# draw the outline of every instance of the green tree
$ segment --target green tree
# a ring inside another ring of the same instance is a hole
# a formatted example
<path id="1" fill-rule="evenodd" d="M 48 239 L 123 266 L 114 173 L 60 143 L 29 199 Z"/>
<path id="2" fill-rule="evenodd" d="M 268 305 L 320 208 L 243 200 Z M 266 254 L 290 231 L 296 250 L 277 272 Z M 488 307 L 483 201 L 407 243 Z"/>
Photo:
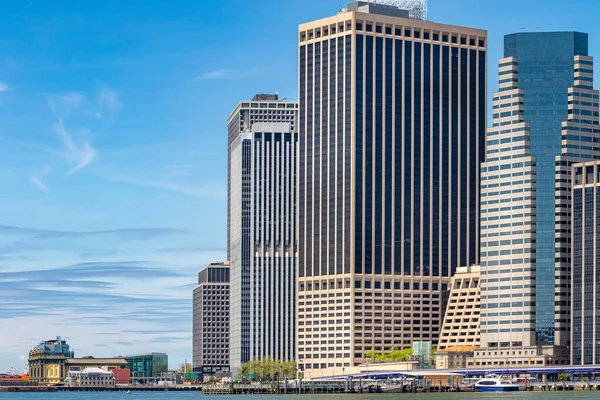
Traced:
<path id="1" fill-rule="evenodd" d="M 377 352 L 372 350 L 365 352 L 365 356 L 370 359 L 375 363 L 396 362 L 402 362 L 408 360 L 412 354 L 412 348 L 404 349 L 393 348 L 388 352 Z"/>
<path id="2" fill-rule="evenodd" d="M 562 373 L 558 375 L 559 381 L 569 381 L 571 377 L 570 373 Z"/>
<path id="3" fill-rule="evenodd" d="M 268 357 L 261 359 L 253 359 L 243 364 L 238 372 L 237 379 L 266 380 L 283 380 L 287 375 L 291 378 L 295 378 L 297 365 L 295 360 L 282 361 Z"/>
<path id="4" fill-rule="evenodd" d="M 178 373 L 192 372 L 193 370 L 192 364 L 188 362 L 184 362 L 186 363 L 181 363 L 177 370 Z"/>

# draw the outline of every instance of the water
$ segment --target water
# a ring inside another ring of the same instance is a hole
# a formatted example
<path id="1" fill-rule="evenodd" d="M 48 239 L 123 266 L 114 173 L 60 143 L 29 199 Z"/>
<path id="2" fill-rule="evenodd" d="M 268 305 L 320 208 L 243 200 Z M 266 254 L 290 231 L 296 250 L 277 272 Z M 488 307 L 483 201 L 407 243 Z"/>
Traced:
<path id="1" fill-rule="evenodd" d="M 137 400 L 156 400 L 160 399 L 173 400 L 188 400 L 202 398 L 202 400 L 402 400 L 406 399 L 415 400 L 494 400 L 498 399 L 507 400 L 542 400 L 551 399 L 562 400 L 567 397 L 572 400 L 600 399 L 600 391 L 583 391 L 531 392 L 503 393 L 433 393 L 401 394 L 397 393 L 381 394 L 344 394 L 314 395 L 214 395 L 210 396 L 195 392 L 133 392 L 129 395 L 124 392 L 66 392 L 44 393 L 0 393 L 0 400 L 98 400 L 102 399 Z"/>

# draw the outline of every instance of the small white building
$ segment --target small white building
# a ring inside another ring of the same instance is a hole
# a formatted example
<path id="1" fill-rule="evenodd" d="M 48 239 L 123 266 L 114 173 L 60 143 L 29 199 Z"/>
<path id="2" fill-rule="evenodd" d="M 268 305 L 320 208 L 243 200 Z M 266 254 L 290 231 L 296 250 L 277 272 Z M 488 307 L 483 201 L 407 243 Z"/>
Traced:
<path id="1" fill-rule="evenodd" d="M 70 386 L 96 386 L 100 387 L 113 386 L 115 385 L 115 380 L 113 372 L 100 368 L 91 367 L 80 371 L 69 371 L 69 375 L 66 379 L 66 384 Z"/>

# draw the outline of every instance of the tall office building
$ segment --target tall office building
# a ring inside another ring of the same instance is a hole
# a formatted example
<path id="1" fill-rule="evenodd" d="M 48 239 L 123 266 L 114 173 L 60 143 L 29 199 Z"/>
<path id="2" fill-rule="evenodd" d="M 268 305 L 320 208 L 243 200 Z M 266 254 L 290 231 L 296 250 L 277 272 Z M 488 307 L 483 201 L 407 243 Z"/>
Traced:
<path id="1" fill-rule="evenodd" d="M 600 365 L 600 211 L 600 160 L 583 163 L 575 164 L 573 168 L 572 215 L 572 290 L 571 313 L 572 319 L 571 342 L 571 364 L 576 365 Z M 594 145 L 599 146 L 597 140 Z"/>
<path id="2" fill-rule="evenodd" d="M 230 247 L 229 243 L 230 241 L 231 212 L 230 208 L 231 202 L 231 155 L 233 142 L 238 138 L 240 134 L 249 130 L 254 123 L 259 122 L 286 122 L 290 123 L 292 131 L 297 132 L 297 111 L 298 105 L 294 102 L 289 102 L 285 99 L 279 100 L 278 94 L 265 94 L 264 93 L 254 95 L 251 101 L 241 101 L 229 116 L 227 121 L 228 127 L 228 214 L 228 234 L 227 259 L 231 258 L 229 253 Z"/>
<path id="3" fill-rule="evenodd" d="M 366 362 L 365 352 L 372 350 L 385 352 L 393 348 L 410 348 L 412 341 L 431 341 L 437 344 L 443 311 L 441 296 L 457 266 L 479 263 L 479 167 L 484 155 L 486 84 L 486 31 L 410 19 L 409 12 L 396 7 L 360 1 L 350 4 L 336 15 L 299 26 L 299 89 L 300 111 L 299 215 L 298 358 L 306 376 L 323 376 L 341 373 L 343 368 Z"/>
<path id="4" fill-rule="evenodd" d="M 199 373 L 200 380 L 223 373 L 229 372 L 229 301 L 230 273 L 229 262 L 222 263 L 211 263 L 198 273 L 198 285 L 193 291 L 193 371 Z"/>
<path id="5" fill-rule="evenodd" d="M 511 34 L 505 37 L 505 58 L 500 60 L 499 77 L 499 91 L 493 95 L 493 125 L 487 133 L 486 162 L 482 165 L 481 288 L 481 348 L 475 352 L 474 365 L 480 366 L 565 364 L 569 362 L 570 284 L 570 239 L 571 163 L 599 157 L 597 125 L 598 121 L 598 93 L 592 89 L 592 59 L 587 56 L 587 34 L 573 32 Z"/>
<path id="6" fill-rule="evenodd" d="M 228 252 L 231 264 L 230 307 L 230 364 L 233 373 L 244 363 L 252 359 L 268 357 L 283 360 L 295 358 L 295 338 L 296 254 L 297 152 L 298 135 L 296 129 L 297 103 L 277 100 L 277 96 L 263 96 L 239 104 L 228 120 L 231 136 L 229 159 L 229 231 Z"/>

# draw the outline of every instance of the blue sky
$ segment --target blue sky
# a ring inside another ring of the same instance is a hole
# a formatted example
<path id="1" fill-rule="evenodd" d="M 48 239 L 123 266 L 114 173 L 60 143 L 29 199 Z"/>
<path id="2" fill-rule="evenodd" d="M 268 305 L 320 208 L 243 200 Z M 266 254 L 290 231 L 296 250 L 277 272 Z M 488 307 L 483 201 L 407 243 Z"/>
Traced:
<path id="1" fill-rule="evenodd" d="M 191 292 L 198 270 L 207 263 L 224 259 L 226 243 L 226 118 L 237 102 L 259 92 L 279 92 L 282 97 L 297 99 L 297 24 L 336 13 L 342 2 L 326 0 L 185 1 L 119 0 L 89 1 L 5 0 L 0 3 L 0 188 L 0 330 L 0 371 L 25 368 L 25 357 L 32 343 L 62 334 L 72 344 L 77 356 L 108 356 L 149 351 L 167 351 L 172 367 L 191 357 Z M 598 54 L 600 1 L 578 0 L 576 9 L 562 1 L 488 0 L 430 0 L 429 20 L 489 29 L 489 95 L 496 87 L 496 63 L 502 52 L 502 35 L 522 30 L 578 30 L 590 33 L 590 55 Z"/>

